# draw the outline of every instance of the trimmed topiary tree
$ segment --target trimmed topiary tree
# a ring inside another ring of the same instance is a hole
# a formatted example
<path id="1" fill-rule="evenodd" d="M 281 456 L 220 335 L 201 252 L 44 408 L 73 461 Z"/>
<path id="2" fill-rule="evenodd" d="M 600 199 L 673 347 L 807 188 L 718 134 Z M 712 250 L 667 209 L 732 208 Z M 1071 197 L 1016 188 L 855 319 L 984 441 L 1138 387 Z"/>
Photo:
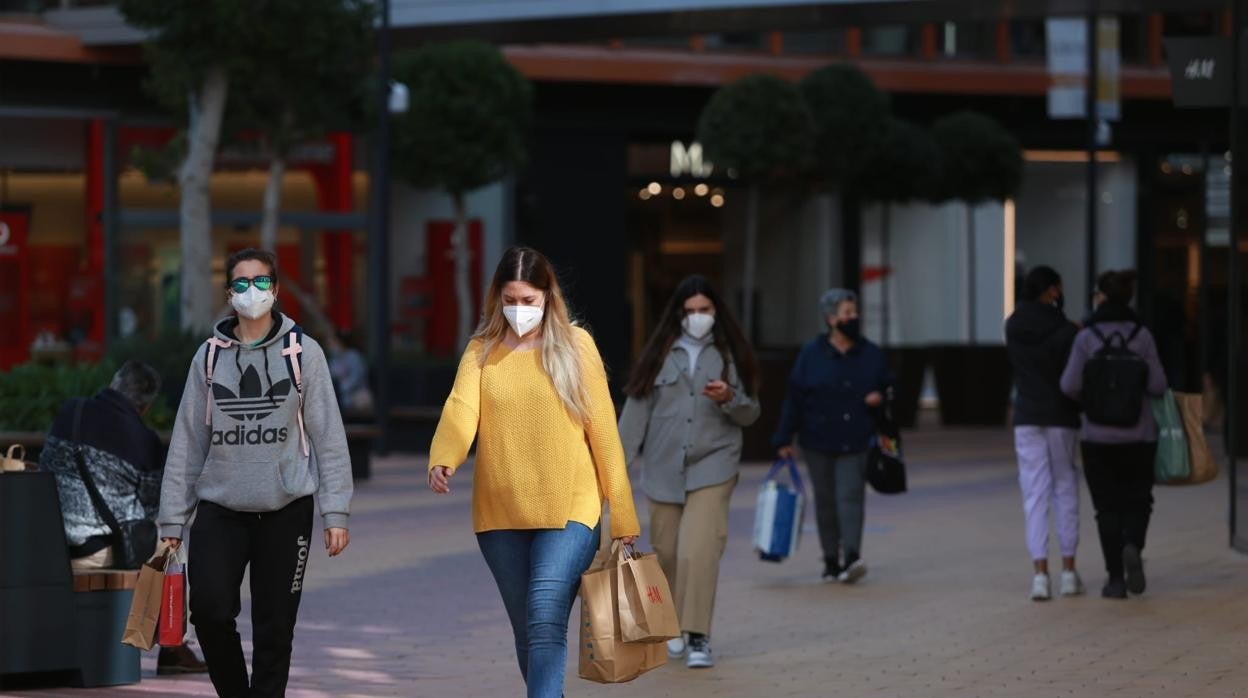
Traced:
<path id="1" fill-rule="evenodd" d="M 475 41 L 430 44 L 395 56 L 395 79 L 409 87 L 410 109 L 396 119 L 393 143 L 395 175 L 416 187 L 443 190 L 453 198 L 456 220 L 454 237 L 456 292 L 458 304 L 458 339 L 461 347 L 467 344 L 475 323 L 469 277 L 469 254 L 467 219 L 464 197 L 469 192 L 495 182 L 518 169 L 525 162 L 533 110 L 531 86 L 493 45 Z"/>
<path id="2" fill-rule="evenodd" d="M 967 311 L 971 328 L 969 342 L 975 344 L 975 238 L 976 234 L 974 213 L 978 204 L 988 201 L 1003 201 L 1015 197 L 1021 191 L 1024 161 L 1022 148 L 1018 140 L 997 121 L 985 115 L 969 111 L 962 111 L 944 117 L 934 124 L 932 132 L 940 153 L 941 165 L 936 199 L 940 201 L 961 200 L 967 204 L 968 265 L 969 289 Z"/>
<path id="3" fill-rule="evenodd" d="M 837 64 L 824 67 L 809 74 L 800 83 L 800 91 L 814 118 L 815 132 L 813 173 L 817 181 L 829 189 L 840 189 L 855 181 L 878 153 L 889 132 L 891 111 L 888 96 L 877 88 L 871 79 L 857 67 L 847 64 Z"/>
<path id="4" fill-rule="evenodd" d="M 870 154 L 865 156 L 857 176 L 851 184 L 855 196 L 881 204 L 881 265 L 886 268 L 890 266 L 891 238 L 891 213 L 893 204 L 911 201 L 930 201 L 938 197 L 940 162 L 940 151 L 930 132 L 923 127 L 891 117 L 885 122 L 885 134 Z M 880 342 L 888 344 L 890 324 L 888 286 L 885 282 L 881 312 L 883 331 Z"/>
<path id="5" fill-rule="evenodd" d="M 852 185 L 854 192 L 866 200 L 887 203 L 940 199 L 941 152 L 932 134 L 928 129 L 900 119 L 890 117 L 886 120 L 884 136 L 866 158 Z"/>
<path id="6" fill-rule="evenodd" d="M 701 114 L 696 135 L 714 166 L 742 180 L 748 187 L 742 318 L 747 337 L 753 340 L 754 320 L 754 285 L 760 189 L 771 182 L 801 176 L 809 170 L 816 129 L 811 113 L 796 86 L 779 78 L 768 75 L 752 75 L 720 88 L 712 97 Z"/>
<path id="7" fill-rule="evenodd" d="M 989 200 L 1004 201 L 1017 195 L 1021 188 L 1024 159 L 1020 142 L 997 121 L 985 115 L 969 111 L 963 111 L 942 118 L 933 125 L 932 132 L 941 155 L 941 170 L 938 200 L 963 200 L 973 205 Z"/>

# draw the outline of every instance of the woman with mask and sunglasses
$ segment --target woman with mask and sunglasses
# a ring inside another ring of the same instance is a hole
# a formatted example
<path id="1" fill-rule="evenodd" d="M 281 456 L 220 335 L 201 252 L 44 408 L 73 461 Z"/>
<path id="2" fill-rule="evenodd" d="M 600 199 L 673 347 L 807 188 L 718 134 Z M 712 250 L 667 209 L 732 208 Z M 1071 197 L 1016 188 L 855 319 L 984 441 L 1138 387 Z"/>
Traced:
<path id="1" fill-rule="evenodd" d="M 857 294 L 846 289 L 829 289 L 818 304 L 828 330 L 804 345 L 793 368 L 779 426 L 772 442 L 780 458 L 792 458 L 796 454 L 792 443 L 797 436 L 807 461 L 814 492 L 818 530 L 825 560 L 823 581 L 853 584 L 866 575 L 867 567 L 861 557 L 864 517 L 866 453 L 877 429 L 874 414 L 894 381 L 882 349 L 861 336 Z"/>
<path id="2" fill-rule="evenodd" d="M 519 666 L 530 698 L 557 698 L 563 694 L 569 614 L 581 579 L 599 547 L 602 502 L 610 504 L 610 534 L 631 545 L 640 533 L 603 362 L 591 335 L 573 323 L 551 263 L 537 251 L 519 246 L 505 251 L 486 296 L 483 319 L 462 357 L 452 391 L 445 404 L 430 450 L 428 485 L 437 494 L 448 494 L 454 473 L 463 464 L 475 439 L 477 445 L 472 490 L 472 518 L 480 549 L 497 584 L 513 629 Z"/>
<path id="3" fill-rule="evenodd" d="M 702 276 L 690 276 L 677 287 L 635 367 L 625 391 L 628 397 L 619 424 L 628 463 L 642 462 L 642 485 L 649 500 L 651 540 L 672 589 L 684 637 L 668 642 L 669 657 L 685 656 L 689 669 L 714 666 L 709 640 L 721 558 L 727 541 L 729 504 L 737 479 L 742 446 L 742 429 L 754 423 L 759 416 L 757 359 L 730 312 L 712 285 Z"/>
<path id="4" fill-rule="evenodd" d="M 175 423 L 163 480 L 159 520 L 163 541 L 177 547 L 193 514 L 189 547 L 190 621 L 194 625 L 218 696 L 284 696 L 289 674 L 294 628 L 311 549 L 315 495 L 324 523 L 324 545 L 330 557 L 339 555 L 349 544 L 347 522 L 353 486 L 345 435 L 324 352 L 316 341 L 302 334 L 291 319 L 273 309 L 279 288 L 274 254 L 249 248 L 232 255 L 226 263 L 228 301 L 237 314 L 217 323 L 214 335 L 193 358 Z M 240 611 L 240 585 L 249 567 L 254 649 L 250 679 L 235 619 Z"/>

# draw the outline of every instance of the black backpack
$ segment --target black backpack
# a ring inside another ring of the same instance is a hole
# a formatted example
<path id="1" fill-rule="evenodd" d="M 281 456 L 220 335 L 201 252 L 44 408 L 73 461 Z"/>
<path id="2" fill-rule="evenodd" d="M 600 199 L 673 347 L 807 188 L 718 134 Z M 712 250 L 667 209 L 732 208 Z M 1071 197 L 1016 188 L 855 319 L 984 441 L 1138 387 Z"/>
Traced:
<path id="1" fill-rule="evenodd" d="M 1082 407 L 1089 422 L 1110 427 L 1133 427 L 1140 419 L 1146 394 L 1150 368 L 1144 358 L 1129 349 L 1129 344 L 1143 328 L 1138 322 L 1128 337 L 1117 331 L 1107 337 L 1092 324 L 1089 328 L 1101 342 L 1101 346 L 1084 366 L 1081 399 Z"/>

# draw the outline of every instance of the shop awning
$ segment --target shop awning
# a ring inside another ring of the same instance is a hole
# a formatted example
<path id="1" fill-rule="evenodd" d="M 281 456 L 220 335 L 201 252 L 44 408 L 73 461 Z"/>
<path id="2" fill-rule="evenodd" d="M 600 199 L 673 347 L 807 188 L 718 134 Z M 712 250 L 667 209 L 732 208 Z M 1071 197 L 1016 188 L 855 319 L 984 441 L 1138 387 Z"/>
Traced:
<path id="1" fill-rule="evenodd" d="M 1095 5 L 1104 14 L 1222 9 L 1226 0 L 391 0 L 392 26 L 401 42 L 453 38 L 479 38 L 502 42 L 550 42 L 705 33 L 799 29 L 809 31 L 836 27 L 943 21 L 1081 15 Z M 48 11 L 44 16 L 50 26 L 76 34 L 86 46 L 132 45 L 142 40 L 142 33 L 127 26 L 115 6 Z"/>

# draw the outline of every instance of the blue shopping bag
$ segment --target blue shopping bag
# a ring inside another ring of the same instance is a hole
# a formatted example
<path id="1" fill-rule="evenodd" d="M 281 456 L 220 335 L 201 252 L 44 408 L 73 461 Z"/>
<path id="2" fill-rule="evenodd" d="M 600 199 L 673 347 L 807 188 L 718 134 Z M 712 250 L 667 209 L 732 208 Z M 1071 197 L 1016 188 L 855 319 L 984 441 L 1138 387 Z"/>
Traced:
<path id="1" fill-rule="evenodd" d="M 797 550 L 804 516 L 804 487 L 796 462 L 792 459 L 780 459 L 772 466 L 758 494 L 753 535 L 754 547 L 763 561 L 781 562 Z M 790 477 L 790 483 L 782 483 L 776 479 L 781 470 L 787 467 Z"/>

